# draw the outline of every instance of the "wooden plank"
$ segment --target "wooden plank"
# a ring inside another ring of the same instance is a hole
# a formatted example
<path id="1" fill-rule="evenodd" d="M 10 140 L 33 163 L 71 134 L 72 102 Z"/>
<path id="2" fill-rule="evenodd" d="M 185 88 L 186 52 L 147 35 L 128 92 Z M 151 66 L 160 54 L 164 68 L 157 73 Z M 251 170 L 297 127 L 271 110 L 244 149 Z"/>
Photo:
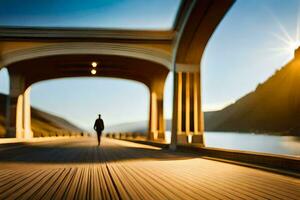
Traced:
<path id="1" fill-rule="evenodd" d="M 187 153 L 180 153 L 162 150 L 158 148 L 145 145 L 103 138 L 102 145 L 99 149 L 96 145 L 96 140 L 92 138 L 74 138 L 69 140 L 59 140 L 23 145 L 0 152 L 0 199 L 148 199 L 245 199 L 300 199 L 300 179 L 227 163 L 199 158 L 195 155 Z"/>
<path id="2" fill-rule="evenodd" d="M 43 184 L 36 193 L 31 195 L 30 198 L 30 199 L 35 200 L 50 198 L 56 190 L 59 187 L 63 180 L 70 171 L 70 169 L 61 169 L 57 170 L 57 173 L 54 173 L 47 182 L 48 183 Z"/>

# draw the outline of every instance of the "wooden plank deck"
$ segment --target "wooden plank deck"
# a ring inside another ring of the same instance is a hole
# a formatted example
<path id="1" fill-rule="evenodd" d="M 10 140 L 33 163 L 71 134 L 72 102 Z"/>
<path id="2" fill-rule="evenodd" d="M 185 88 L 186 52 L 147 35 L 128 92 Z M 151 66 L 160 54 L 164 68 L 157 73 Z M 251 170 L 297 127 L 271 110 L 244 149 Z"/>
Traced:
<path id="1" fill-rule="evenodd" d="M 187 153 L 172 152 L 155 147 L 123 141 L 103 138 L 102 147 L 98 149 L 95 138 L 72 138 L 34 143 L 0 145 L 0 199 L 148 199 L 228 199 L 300 199 L 300 179 L 237 165 L 199 158 L 195 155 Z"/>

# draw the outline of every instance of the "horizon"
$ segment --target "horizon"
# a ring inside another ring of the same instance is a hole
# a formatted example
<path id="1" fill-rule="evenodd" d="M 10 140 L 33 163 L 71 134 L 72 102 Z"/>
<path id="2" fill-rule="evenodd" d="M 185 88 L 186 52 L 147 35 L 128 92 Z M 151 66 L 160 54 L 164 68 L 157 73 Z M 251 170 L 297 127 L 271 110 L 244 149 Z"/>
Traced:
<path id="1" fill-rule="evenodd" d="M 234 102 L 246 94 L 254 90 L 258 84 L 268 79 L 274 72 L 292 59 L 293 51 L 280 51 L 281 48 L 287 48 L 287 43 L 284 39 L 290 37 L 299 45 L 299 1 L 293 0 L 283 3 L 279 0 L 261 1 L 257 0 L 245 1 L 241 0 L 236 2 L 221 22 L 206 47 L 201 64 L 202 68 L 202 89 L 203 111 L 219 110 Z M 103 117 L 108 126 L 131 122 L 148 120 L 149 94 L 144 86 L 131 81 L 109 78 L 94 78 L 74 78 L 51 80 L 38 83 L 32 86 L 31 95 L 32 106 L 63 118 L 80 127 L 90 129 L 99 112 L 104 112 Z M 99 27 L 118 27 L 134 29 L 169 29 L 175 21 L 172 17 L 178 8 L 179 1 L 174 2 L 170 8 L 163 13 L 159 12 L 154 15 L 152 11 L 156 9 L 164 10 L 170 2 L 155 1 L 151 6 L 151 12 L 145 12 L 147 6 L 139 4 L 131 9 L 147 13 L 139 19 L 127 18 L 131 22 L 126 24 L 121 13 L 111 12 L 115 20 L 110 19 L 108 11 L 117 8 L 124 9 L 121 1 L 106 1 L 104 6 L 99 4 L 99 9 L 107 8 L 106 16 L 102 13 L 101 17 L 105 17 L 105 23 L 96 25 Z M 170 119 L 172 115 L 172 76 L 170 72 L 165 87 L 165 119 Z M 20 15 L 13 16 L 15 12 L 8 13 L 10 9 L 0 14 L 0 21 L 15 25 L 20 21 L 13 20 Z M 80 8 L 75 6 L 66 13 L 62 11 L 60 15 L 61 19 L 66 18 L 62 23 L 67 27 L 72 25 L 76 20 L 69 20 L 70 16 L 74 17 L 73 11 Z M 5 70 L 0 71 L 0 92 L 8 94 L 8 79 Z M 95 22 L 95 8 L 90 14 L 88 9 L 83 13 L 87 14 L 85 20 L 92 18 Z M 77 96 L 73 94 L 74 87 L 80 93 L 87 96 Z M 35 9 L 26 7 L 25 13 L 29 15 Z M 14 3 L 6 2 L 2 9 L 9 8 Z M 152 19 L 150 26 L 145 26 L 145 21 Z M 33 13 L 30 19 L 35 19 L 38 13 Z M 39 21 L 32 20 L 27 22 L 38 24 Z M 120 103 L 119 98 L 127 98 L 124 102 Z M 53 26 L 53 20 L 48 22 L 48 26 Z M 78 26 L 82 26 L 85 22 L 81 20 Z M 96 91 L 106 96 L 95 95 Z M 161 23 L 155 19 L 165 19 Z M 53 4 L 52 12 L 57 9 Z M 92 92 L 87 91 L 86 88 L 90 88 Z M 135 107 L 135 109 L 126 109 L 129 107 Z M 143 23 L 144 27 L 138 26 Z M 45 19 L 48 19 L 45 12 Z M 89 24 L 92 28 L 94 24 Z M 101 99 L 101 101 L 94 100 Z"/>

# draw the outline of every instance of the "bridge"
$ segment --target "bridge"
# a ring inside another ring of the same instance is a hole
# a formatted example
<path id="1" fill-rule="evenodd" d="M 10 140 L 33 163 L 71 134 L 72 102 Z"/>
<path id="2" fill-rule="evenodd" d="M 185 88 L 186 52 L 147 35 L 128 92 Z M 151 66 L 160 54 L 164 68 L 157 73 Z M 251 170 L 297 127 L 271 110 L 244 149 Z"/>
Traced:
<path id="1" fill-rule="evenodd" d="M 163 31 L 153 30 L 141 30 L 45 28 L 0 27 L 0 68 L 7 68 L 10 79 L 10 87 L 9 100 L 6 105 L 7 135 L 12 143 L 8 143 L 3 138 L 0 147 L 0 199 L 150 199 L 300 199 L 299 159 L 258 156 L 257 162 L 250 166 L 253 157 L 232 154 L 228 157 L 243 158 L 243 163 L 223 159 L 224 152 L 213 153 L 209 155 L 219 155 L 218 160 L 213 156 L 198 155 L 197 149 L 205 148 L 203 115 L 201 104 L 201 59 L 206 45 L 214 31 L 232 4 L 233 0 L 187 0 L 182 2 L 172 29 Z M 108 138 L 104 138 L 101 148 L 95 146 L 95 139 L 90 137 L 72 137 L 36 139 L 31 128 L 30 86 L 36 83 L 52 79 L 70 77 L 89 77 L 93 76 L 122 78 L 139 82 L 147 86 L 150 95 L 148 142 L 155 144 L 165 140 L 165 124 L 163 108 L 165 79 L 170 72 L 174 72 L 174 91 L 171 144 L 166 148 Z M 287 161 L 286 169 L 293 165 L 293 174 L 280 169 L 273 170 L 260 166 L 265 163 L 283 168 Z M 173 151 L 182 147 L 193 147 L 191 151 Z M 91 74 L 91 69 L 96 68 L 100 70 Z"/>
<path id="2" fill-rule="evenodd" d="M 4 145 L 0 147 L 0 199 L 296 199 L 300 198 L 300 179 L 229 163 L 222 162 L 202 157 L 193 153 L 176 152 L 147 145 L 104 138 L 102 142 L 102 147 L 98 149 L 96 139 L 88 137 L 89 138 L 74 138 L 50 140 L 29 143 Z"/>
<path id="3" fill-rule="evenodd" d="M 201 109 L 200 78 L 199 66 L 205 46 L 216 27 L 232 4 L 233 0 L 224 0 L 220 1 L 210 0 L 201 1 L 190 0 L 182 2 L 172 29 L 164 31 L 154 30 L 122 30 L 108 29 L 34 28 L 0 27 L 0 68 L 6 67 L 9 73 L 10 81 L 10 99 L 7 105 L 7 137 L 18 138 L 33 138 L 33 133 L 31 129 L 30 112 L 30 86 L 35 83 L 46 80 L 58 78 L 91 76 L 92 62 L 101 69 L 93 76 L 122 78 L 137 81 L 147 86 L 150 96 L 149 123 L 148 140 L 164 139 L 165 124 L 163 113 L 163 96 L 165 80 L 170 71 L 174 72 L 174 96 L 172 149 L 176 149 L 176 143 L 195 143 L 204 144 L 203 135 L 203 114 Z"/>

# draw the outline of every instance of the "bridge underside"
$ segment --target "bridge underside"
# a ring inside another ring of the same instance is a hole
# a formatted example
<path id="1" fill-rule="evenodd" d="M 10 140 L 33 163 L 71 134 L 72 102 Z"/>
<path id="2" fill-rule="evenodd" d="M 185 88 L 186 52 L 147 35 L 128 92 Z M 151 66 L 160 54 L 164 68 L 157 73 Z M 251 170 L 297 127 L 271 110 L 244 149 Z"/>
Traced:
<path id="1" fill-rule="evenodd" d="M 9 72 L 13 74 L 22 74 L 25 78 L 25 87 L 28 87 L 34 83 L 45 80 L 69 77 L 93 77 L 90 72 L 93 68 L 91 65 L 92 62 L 97 62 L 98 64 L 96 68 L 97 72 L 94 77 L 112 77 L 133 80 L 140 82 L 151 88 L 155 87 L 155 84 L 164 84 L 165 79 L 169 71 L 166 67 L 156 63 L 140 59 L 121 56 L 103 55 L 59 55 L 55 56 L 45 56 L 33 59 L 29 59 L 19 62 L 13 64 L 8 67 Z"/>
<path id="2" fill-rule="evenodd" d="M 68 139 L 34 143 L 0 145 L 0 199 L 131 199 L 292 199 L 299 199 L 300 193 L 300 183 L 299 179 L 251 168 L 200 158 L 194 154 L 165 151 L 155 147 L 127 142 L 103 138 L 101 149 L 96 146 L 96 138 L 70 138 Z"/>
<path id="3" fill-rule="evenodd" d="M 33 59 L 28 59 L 14 63 L 7 67 L 10 75 L 10 101 L 8 109 L 9 113 L 17 113 L 14 115 L 10 115 L 8 119 L 8 136 L 20 138 L 31 138 L 33 134 L 31 130 L 30 117 L 30 101 L 29 94 L 31 85 L 37 82 L 51 79 L 71 77 L 108 77 L 119 78 L 137 81 L 145 85 L 149 90 L 150 95 L 149 124 L 148 139 L 164 139 L 164 127 L 163 106 L 164 86 L 166 78 L 170 70 L 162 65 L 157 63 L 135 58 L 112 55 L 91 55 L 87 54 L 83 55 L 77 54 L 72 55 L 67 55 L 45 56 Z M 98 73 L 91 75 L 91 69 L 96 69 Z M 91 64 L 93 62 L 98 63 L 97 67 L 93 68 Z"/>

